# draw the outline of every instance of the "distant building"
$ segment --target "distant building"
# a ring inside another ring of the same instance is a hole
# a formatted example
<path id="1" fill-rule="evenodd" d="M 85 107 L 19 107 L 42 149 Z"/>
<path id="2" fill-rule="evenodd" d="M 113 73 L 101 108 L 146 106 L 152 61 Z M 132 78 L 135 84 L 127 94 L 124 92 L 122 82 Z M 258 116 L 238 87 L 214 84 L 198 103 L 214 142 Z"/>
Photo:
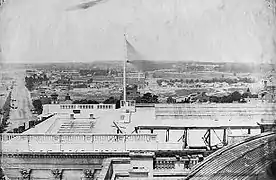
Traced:
<path id="1" fill-rule="evenodd" d="M 37 71 L 35 70 L 26 70 L 26 72 L 27 76 L 31 76 L 37 73 Z"/>
<path id="2" fill-rule="evenodd" d="M 201 102 L 208 102 L 210 100 L 209 96 L 207 96 L 206 92 L 203 92 L 197 96 L 198 101 Z"/>
<path id="3" fill-rule="evenodd" d="M 269 75 L 268 75 L 266 79 L 263 80 L 263 89 L 259 94 L 259 98 L 265 101 L 271 102 L 275 102 L 276 98 L 276 82 L 275 75 L 271 74 Z"/>
<path id="4" fill-rule="evenodd" d="M 41 93 L 39 98 L 42 104 L 51 104 L 51 98 L 48 97 L 45 93 Z"/>
<path id="5" fill-rule="evenodd" d="M 92 83 L 115 83 L 116 82 L 114 77 L 112 76 L 93 76 L 93 78 L 91 79 L 93 79 Z"/>
<path id="6" fill-rule="evenodd" d="M 51 104 L 58 104 L 58 94 L 54 92 L 55 93 L 51 94 Z"/>
<path id="7" fill-rule="evenodd" d="M 145 86 L 146 82 L 146 78 L 145 73 L 137 72 L 133 72 L 131 73 L 127 73 L 126 78 L 126 83 L 132 85 L 138 85 L 139 88 L 143 88 Z M 115 81 L 120 84 L 123 84 L 123 77 L 121 76 L 117 77 L 115 77 Z"/>
<path id="8" fill-rule="evenodd" d="M 64 101 L 60 102 L 60 104 L 72 104 L 73 102 L 68 92 L 65 97 Z"/>
<path id="9" fill-rule="evenodd" d="M 134 100 L 138 97 L 140 96 L 140 92 L 138 92 L 138 88 L 137 85 L 128 85 L 126 89 L 126 92 L 127 100 Z M 122 91 L 121 98 L 122 100 L 123 94 L 123 93 Z"/>

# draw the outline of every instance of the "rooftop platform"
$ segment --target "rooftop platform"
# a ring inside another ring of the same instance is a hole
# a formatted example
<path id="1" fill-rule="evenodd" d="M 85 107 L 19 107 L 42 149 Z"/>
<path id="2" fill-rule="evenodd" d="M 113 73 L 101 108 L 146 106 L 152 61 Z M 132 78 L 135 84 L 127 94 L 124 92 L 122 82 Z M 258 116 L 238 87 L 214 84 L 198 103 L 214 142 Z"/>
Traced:
<path id="1" fill-rule="evenodd" d="M 105 139 L 113 138 L 114 139 L 123 137 L 124 134 L 128 136 L 136 133 L 137 137 L 141 134 L 148 135 L 155 135 L 155 139 L 151 146 L 144 148 L 150 150 L 183 150 L 183 141 L 179 141 L 183 135 L 183 130 L 189 129 L 188 137 L 187 139 L 189 146 L 204 146 L 207 144 L 202 139 L 208 129 L 217 130 L 210 138 L 211 145 L 215 145 L 222 142 L 223 134 L 225 129 L 229 130 L 228 134 L 242 136 L 248 133 L 248 129 L 252 129 L 251 135 L 259 134 L 260 130 L 257 124 L 264 118 L 268 119 L 272 117 L 274 104 L 263 104 L 269 109 L 264 109 L 261 105 L 243 104 L 223 104 L 219 105 L 207 104 L 157 104 L 153 107 L 136 108 L 135 112 L 126 113 L 120 109 L 115 109 L 113 105 L 68 105 L 64 104 L 52 105 L 47 105 L 44 109 L 44 114 L 54 113 L 55 115 L 34 127 L 21 134 L 10 135 L 18 138 L 13 139 L 16 143 L 21 139 L 25 137 L 34 139 L 43 137 L 45 140 L 45 145 L 48 143 L 47 149 L 39 147 L 34 148 L 37 152 L 41 150 L 46 151 L 50 150 L 55 151 L 69 150 L 88 151 L 100 150 L 100 149 L 89 147 L 96 141 L 89 141 L 86 148 L 80 149 L 78 143 L 82 142 L 87 143 L 84 138 L 89 136 L 94 138 L 99 137 Z M 132 145 L 124 147 L 128 142 L 118 145 L 121 142 L 114 141 L 114 147 L 108 142 L 113 142 L 113 140 L 102 140 L 102 150 L 121 150 L 126 151 L 132 149 Z M 253 111 L 252 108 L 257 108 L 263 115 L 260 114 L 256 115 L 252 114 L 247 116 L 243 115 L 239 115 L 234 116 L 227 114 L 227 109 L 239 112 L 241 111 L 241 107 L 243 107 L 242 111 L 249 113 Z M 161 113 L 160 108 L 163 114 L 168 112 L 178 114 L 184 114 L 187 118 L 179 119 L 172 115 L 167 119 L 160 119 L 156 117 Z M 68 141 L 70 147 L 63 149 L 57 147 L 66 143 L 68 138 L 73 140 Z M 202 109 L 213 115 L 210 116 L 202 116 L 202 112 L 197 109 Z M 216 108 L 224 108 L 221 116 L 217 116 Z M 124 117 L 129 116 L 129 123 L 122 122 L 122 117 Z M 170 138 L 167 138 L 166 130 L 170 129 Z M 52 139 L 56 137 L 63 142 L 56 142 Z M 122 134 L 117 134 L 119 126 Z M 52 143 L 56 147 L 51 148 Z M 25 148 L 31 151 L 33 148 Z M 117 142 L 118 149 L 115 147 Z M 5 142 L 5 145 L 11 144 Z M 154 128 L 154 132 L 150 131 Z M 140 131 L 135 131 L 136 128 Z"/>

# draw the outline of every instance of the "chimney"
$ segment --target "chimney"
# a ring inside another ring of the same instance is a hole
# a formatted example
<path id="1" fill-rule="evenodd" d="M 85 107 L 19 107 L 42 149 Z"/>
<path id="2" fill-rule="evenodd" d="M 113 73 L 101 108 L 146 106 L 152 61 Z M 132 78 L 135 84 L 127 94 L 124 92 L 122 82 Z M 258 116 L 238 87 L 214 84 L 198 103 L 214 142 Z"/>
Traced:
<path id="1" fill-rule="evenodd" d="M 90 119 L 94 119 L 94 115 L 92 114 L 90 114 Z"/>
<path id="2" fill-rule="evenodd" d="M 70 114 L 70 119 L 75 119 L 74 116 L 74 114 Z"/>

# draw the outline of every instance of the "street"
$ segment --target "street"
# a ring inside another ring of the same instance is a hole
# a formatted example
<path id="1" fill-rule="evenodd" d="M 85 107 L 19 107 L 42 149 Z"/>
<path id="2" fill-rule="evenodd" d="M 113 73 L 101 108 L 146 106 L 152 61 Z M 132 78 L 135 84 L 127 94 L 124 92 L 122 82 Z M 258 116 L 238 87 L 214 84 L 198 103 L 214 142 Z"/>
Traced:
<path id="1" fill-rule="evenodd" d="M 31 112 L 32 104 L 30 93 L 26 87 L 25 86 L 24 78 L 25 76 L 25 72 L 23 71 L 18 71 L 13 73 L 13 77 L 15 81 L 12 91 L 11 98 L 11 105 L 10 118 L 8 122 L 10 123 L 7 129 L 7 131 L 11 130 L 12 129 L 17 128 L 22 125 L 26 122 L 34 118 Z"/>

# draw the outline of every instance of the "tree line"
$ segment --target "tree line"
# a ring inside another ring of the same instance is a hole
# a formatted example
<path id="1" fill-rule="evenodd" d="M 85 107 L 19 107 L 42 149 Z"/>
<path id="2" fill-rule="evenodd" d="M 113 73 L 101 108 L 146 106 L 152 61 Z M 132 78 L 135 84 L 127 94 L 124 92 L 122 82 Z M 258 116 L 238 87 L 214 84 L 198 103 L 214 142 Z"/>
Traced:
<path id="1" fill-rule="evenodd" d="M 8 96 L 9 97 L 7 97 L 2 109 L 0 109 L 0 113 L 2 117 L 2 119 L 0 125 L 0 133 L 3 133 L 6 129 L 7 128 L 9 123 L 8 124 L 8 120 L 10 116 L 11 100 L 11 91 Z"/>
<path id="2" fill-rule="evenodd" d="M 201 95 L 194 97 L 195 98 L 190 97 L 184 98 L 186 99 L 179 102 L 177 103 L 192 103 L 197 101 L 200 102 L 220 103 L 231 103 L 235 102 L 246 103 L 246 98 L 258 98 L 258 95 L 256 94 L 251 94 L 250 90 L 248 89 L 247 91 L 241 94 L 240 92 L 236 91 L 235 91 L 228 95 L 222 96 L 217 96 L 213 95 L 209 96 L 205 95 L 206 96 Z M 176 103 L 176 99 L 172 97 L 168 97 L 167 99 L 167 103 Z M 204 98 L 202 98 L 198 97 L 200 96 Z"/>
<path id="3" fill-rule="evenodd" d="M 196 98 L 189 97 L 179 102 L 178 103 L 192 103 L 197 101 L 201 102 L 222 103 L 230 103 L 237 102 L 246 103 L 245 98 L 256 98 L 259 96 L 256 94 L 251 94 L 250 90 L 248 88 L 246 92 L 241 94 L 240 92 L 236 91 L 228 95 L 222 96 L 214 96 L 216 95 L 207 96 L 205 92 L 204 94 L 205 94 L 204 98 L 194 97 Z M 115 104 L 116 109 L 120 108 L 120 102 L 123 98 L 116 98 L 112 96 L 102 102 L 101 102 L 94 100 L 83 99 L 75 100 L 71 103 L 74 104 L 101 104 L 99 103 L 108 104 Z M 157 95 L 150 93 L 146 93 L 141 96 L 139 96 L 135 98 L 134 99 L 136 103 L 155 103 L 153 104 L 159 103 L 159 100 Z M 41 114 L 43 110 L 43 105 L 41 100 L 39 99 L 38 99 L 33 101 L 33 105 L 38 114 Z M 176 101 L 177 100 L 172 97 L 168 97 L 167 99 L 167 103 L 177 103 Z"/>
<path id="4" fill-rule="evenodd" d="M 150 93 L 146 93 L 141 96 L 139 96 L 135 98 L 134 99 L 136 103 L 159 103 L 158 96 Z M 115 104 L 116 109 L 120 108 L 120 101 L 123 99 L 121 98 L 109 97 L 109 98 L 103 101 L 102 103 L 105 104 Z M 80 100 L 75 100 L 74 99 L 73 104 L 99 104 L 100 102 L 93 100 L 82 99 Z"/>
<path id="5" fill-rule="evenodd" d="M 25 78 L 25 85 L 29 91 L 32 91 L 34 88 L 35 84 L 42 84 L 43 81 L 48 81 L 49 79 L 46 74 L 40 75 L 35 74 L 33 75 L 28 77 L 27 75 Z"/>
<path id="6" fill-rule="evenodd" d="M 243 78 L 234 78 L 236 79 L 228 78 L 221 78 L 203 79 L 170 79 L 171 80 L 160 79 L 156 81 L 159 86 L 163 85 L 162 84 L 162 82 L 166 82 L 167 84 L 172 85 L 177 82 L 189 84 L 200 83 L 198 82 L 205 83 L 221 83 L 225 82 L 229 84 L 234 84 L 239 82 L 248 83 L 252 83 L 256 82 L 251 78 L 245 77 Z"/>
<path id="7" fill-rule="evenodd" d="M 100 102 L 95 100 L 81 99 L 75 100 L 71 103 L 74 104 L 101 104 L 99 103 L 108 104 L 115 104 L 116 109 L 120 108 L 120 100 L 121 102 L 122 98 L 116 98 L 112 96 L 102 102 Z M 147 93 L 135 98 L 136 103 L 159 103 L 158 98 L 158 96 L 150 93 Z M 34 102 L 32 103 L 35 110 L 38 114 L 41 114 L 43 111 L 43 104 L 41 99 L 37 99 L 32 101 Z"/>

